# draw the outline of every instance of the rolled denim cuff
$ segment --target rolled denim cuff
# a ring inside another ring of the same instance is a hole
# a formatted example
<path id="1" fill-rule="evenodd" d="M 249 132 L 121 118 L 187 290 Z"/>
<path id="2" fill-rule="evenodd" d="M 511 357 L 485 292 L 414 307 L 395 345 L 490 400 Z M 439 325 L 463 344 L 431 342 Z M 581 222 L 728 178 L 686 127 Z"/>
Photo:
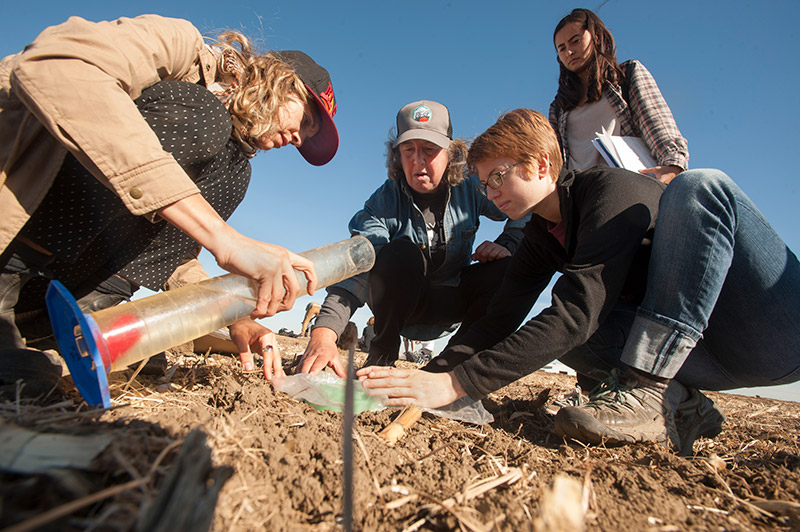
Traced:
<path id="1" fill-rule="evenodd" d="M 680 330 L 678 323 L 665 317 L 651 314 L 640 309 L 634 321 L 629 335 L 622 352 L 621 361 L 626 364 L 640 370 L 662 378 L 673 379 L 700 338 L 699 333 Z"/>

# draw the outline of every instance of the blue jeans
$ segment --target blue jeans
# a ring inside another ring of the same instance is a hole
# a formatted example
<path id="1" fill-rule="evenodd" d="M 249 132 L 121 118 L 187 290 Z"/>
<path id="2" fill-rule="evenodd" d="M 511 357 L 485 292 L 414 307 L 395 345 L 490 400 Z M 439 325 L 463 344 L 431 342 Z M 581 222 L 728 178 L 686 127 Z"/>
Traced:
<path id="1" fill-rule="evenodd" d="M 588 343 L 562 357 L 561 361 L 590 376 L 592 367 L 633 367 L 664 378 L 674 378 L 684 385 L 712 390 L 784 384 L 800 380 L 800 263 L 748 197 L 721 171 L 704 169 L 682 172 L 667 187 L 660 202 L 644 300 L 637 310 L 619 304 Z"/>

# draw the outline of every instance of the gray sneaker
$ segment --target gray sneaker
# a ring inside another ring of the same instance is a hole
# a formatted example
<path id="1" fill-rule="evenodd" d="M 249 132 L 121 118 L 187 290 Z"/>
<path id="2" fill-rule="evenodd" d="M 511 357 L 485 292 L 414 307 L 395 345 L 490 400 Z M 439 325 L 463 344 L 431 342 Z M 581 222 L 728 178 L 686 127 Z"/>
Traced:
<path id="1" fill-rule="evenodd" d="M 581 406 L 563 408 L 555 415 L 555 430 L 558 435 L 591 444 L 622 445 L 639 442 L 656 442 L 666 445 L 670 442 L 678 448 L 679 442 L 674 417 L 666 405 L 665 396 L 667 384 L 651 379 L 640 373 L 629 370 L 622 377 L 614 369 L 611 375 L 603 384 L 599 390 L 591 395 L 588 403 Z"/>
<path id="2" fill-rule="evenodd" d="M 430 362 L 432 358 L 432 351 L 425 349 L 413 351 L 407 351 L 399 356 L 399 360 L 410 362 L 422 365 L 424 365 Z"/>
<path id="3" fill-rule="evenodd" d="M 714 438 L 722 431 L 722 423 L 726 421 L 726 417 L 723 411 L 710 399 L 696 389 L 687 387 L 689 398 L 680 403 L 675 414 L 675 422 L 680 441 L 679 456 L 690 456 L 693 452 L 693 442 L 700 437 Z"/>

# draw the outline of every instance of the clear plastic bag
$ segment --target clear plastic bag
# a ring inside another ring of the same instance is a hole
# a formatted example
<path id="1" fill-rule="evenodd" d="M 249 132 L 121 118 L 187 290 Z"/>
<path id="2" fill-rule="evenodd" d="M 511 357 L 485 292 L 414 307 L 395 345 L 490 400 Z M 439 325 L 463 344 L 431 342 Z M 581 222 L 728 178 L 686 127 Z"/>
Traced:
<path id="1" fill-rule="evenodd" d="M 275 389 L 295 399 L 307 402 L 319 410 L 328 410 L 342 411 L 344 407 L 345 391 L 345 380 L 330 372 L 322 372 L 317 375 L 313 375 L 303 373 L 277 378 L 272 381 Z M 354 413 L 356 414 L 366 411 L 377 411 L 385 409 L 383 398 L 370 396 L 359 381 L 354 381 Z"/>
<path id="2" fill-rule="evenodd" d="M 320 410 L 328 409 L 338 411 L 342 411 L 344 407 L 345 380 L 329 372 L 322 372 L 314 376 L 304 373 L 281 377 L 273 380 L 273 385 L 275 389 L 297 400 L 305 401 Z M 464 397 L 454 402 L 436 409 L 421 408 L 421 410 L 437 416 L 480 425 L 491 423 L 495 420 L 480 401 L 476 401 L 468 397 Z M 386 397 L 373 395 L 364 388 L 358 380 L 354 384 L 354 414 L 366 411 L 379 411 L 385 409 Z"/>
<path id="3" fill-rule="evenodd" d="M 465 396 L 448 405 L 442 406 L 437 409 L 421 408 L 421 410 L 425 411 L 437 416 L 480 425 L 488 424 L 494 421 L 492 414 L 487 411 L 480 400 L 473 400 L 469 396 Z"/>

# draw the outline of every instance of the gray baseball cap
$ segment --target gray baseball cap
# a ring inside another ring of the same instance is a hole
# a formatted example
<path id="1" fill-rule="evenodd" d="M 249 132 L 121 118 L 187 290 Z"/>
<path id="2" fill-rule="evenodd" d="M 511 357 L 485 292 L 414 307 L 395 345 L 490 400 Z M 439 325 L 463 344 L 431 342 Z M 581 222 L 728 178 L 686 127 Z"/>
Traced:
<path id="1" fill-rule="evenodd" d="M 405 141 L 417 139 L 425 140 L 433 143 L 444 149 L 448 149 L 452 136 L 452 127 L 448 107 L 433 101 L 423 100 L 405 105 L 397 114 L 397 131 L 398 135 L 394 143 L 395 148 Z"/>

